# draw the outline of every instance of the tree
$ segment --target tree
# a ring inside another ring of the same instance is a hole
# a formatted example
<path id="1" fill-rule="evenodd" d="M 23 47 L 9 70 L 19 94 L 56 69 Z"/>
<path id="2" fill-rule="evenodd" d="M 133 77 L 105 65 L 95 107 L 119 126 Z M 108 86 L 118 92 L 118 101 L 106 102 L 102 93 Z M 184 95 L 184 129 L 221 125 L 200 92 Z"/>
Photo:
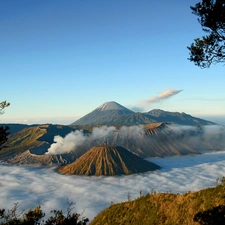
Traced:
<path id="1" fill-rule="evenodd" d="M 53 215 L 46 218 L 44 218 L 46 214 L 42 211 L 41 207 L 39 206 L 33 209 L 31 209 L 24 213 L 18 213 L 17 211 L 18 207 L 18 203 L 15 203 L 13 208 L 9 210 L 1 209 L 0 210 L 0 225 L 86 225 L 89 221 L 89 219 L 84 217 L 80 218 L 81 214 L 80 214 L 73 212 L 74 207 L 71 207 L 75 204 L 72 202 L 68 202 L 67 213 L 65 216 L 62 210 L 54 210 L 50 212 L 54 214 Z"/>
<path id="2" fill-rule="evenodd" d="M 199 17 L 198 20 L 202 27 L 203 31 L 207 33 L 207 35 L 200 38 L 195 39 L 191 46 L 187 47 L 190 51 L 190 56 L 189 60 L 193 62 L 198 66 L 202 68 L 207 68 L 214 64 L 218 63 L 225 62 L 225 0 L 203 0 L 198 3 L 194 6 L 195 7 L 191 6 L 192 13 Z"/>
<path id="3" fill-rule="evenodd" d="M 0 126 L 0 149 L 1 151 L 3 147 L 6 147 L 2 145 L 7 141 L 7 137 L 9 134 L 9 132 L 6 132 L 10 129 L 9 128 L 8 126 L 2 127 L 4 126 Z M 8 107 L 11 104 L 9 103 L 8 103 L 5 101 L 1 102 L 0 103 L 0 115 L 4 113 L 4 108 Z"/>

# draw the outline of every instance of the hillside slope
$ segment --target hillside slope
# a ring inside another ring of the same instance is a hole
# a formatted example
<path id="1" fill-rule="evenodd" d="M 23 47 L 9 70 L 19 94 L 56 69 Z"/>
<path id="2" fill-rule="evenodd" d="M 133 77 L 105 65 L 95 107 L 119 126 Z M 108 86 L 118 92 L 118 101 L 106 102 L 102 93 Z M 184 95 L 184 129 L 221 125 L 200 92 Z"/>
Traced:
<path id="1" fill-rule="evenodd" d="M 188 125 L 192 126 L 199 125 L 214 125 L 215 123 L 199 118 L 197 118 L 183 112 L 182 113 L 176 112 L 172 112 L 164 111 L 159 109 L 155 109 L 143 114 L 145 114 L 145 115 L 150 117 L 150 118 L 155 120 L 159 122 L 165 122 L 178 124 L 183 125 Z"/>
<path id="2" fill-rule="evenodd" d="M 0 153 L 0 160 L 8 161 L 10 159 L 9 163 L 22 164 L 33 164 L 27 162 L 28 158 L 32 162 L 40 162 L 41 159 L 43 159 L 43 163 L 46 162 L 46 157 L 36 157 L 37 161 L 34 159 L 35 155 L 42 156 L 47 150 L 53 142 L 55 135 L 59 135 L 64 136 L 74 130 L 67 126 L 46 124 L 44 125 L 40 125 L 30 126 L 19 131 L 15 133 L 9 135 L 8 141 L 4 144 L 9 147 L 3 149 Z M 22 157 L 24 152 L 27 152 L 23 155 L 27 157 Z M 11 160 L 14 158 L 15 156 L 15 160 Z"/>
<path id="3" fill-rule="evenodd" d="M 72 125 L 99 125 L 99 124 L 103 125 L 112 124 L 114 119 L 115 118 L 116 118 L 123 115 L 129 115 L 134 113 L 134 112 L 117 103 L 113 101 L 109 102 L 106 102 L 98 107 L 94 110 L 71 124 Z"/>
<path id="4" fill-rule="evenodd" d="M 203 224 L 217 225 L 221 225 L 225 223 L 211 223 L 210 224 L 210 220 L 217 220 L 219 214 L 220 206 L 225 206 L 225 185 L 220 185 L 213 188 L 209 188 L 195 192 L 191 192 L 183 194 L 160 193 L 158 194 L 148 194 L 145 196 L 132 201 L 116 204 L 113 205 L 99 214 L 89 225 L 126 225 L 130 224 L 135 225 L 160 225 L 164 224 L 169 225 L 199 225 L 199 223 L 193 220 L 197 213 L 204 213 L 203 217 L 200 216 L 201 219 L 207 221 Z M 225 208 L 224 207 L 222 216 L 224 221 Z"/>
<path id="5" fill-rule="evenodd" d="M 128 175 L 134 173 L 142 173 L 148 171 L 159 169 L 160 167 L 152 163 L 146 161 L 135 155 L 122 147 L 116 146 L 117 147 L 109 146 L 97 146 L 92 148 L 78 159 L 72 163 L 62 167 L 58 170 L 63 174 L 73 174 L 90 176 L 92 175 L 99 176 L 103 175 L 107 176 L 120 175 L 125 174 L 123 175 Z"/>

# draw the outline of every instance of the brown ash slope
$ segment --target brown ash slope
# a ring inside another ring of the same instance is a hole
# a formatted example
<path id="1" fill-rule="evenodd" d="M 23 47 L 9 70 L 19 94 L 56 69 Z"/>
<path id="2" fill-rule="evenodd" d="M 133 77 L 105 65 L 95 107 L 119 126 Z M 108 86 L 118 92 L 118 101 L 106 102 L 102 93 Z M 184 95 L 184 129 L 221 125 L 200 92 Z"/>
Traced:
<path id="1" fill-rule="evenodd" d="M 58 170 L 63 174 L 71 174 L 91 176 L 92 175 L 98 176 L 105 175 L 105 176 L 122 175 L 122 174 L 126 175 L 134 173 L 142 173 L 148 171 L 159 169 L 160 167 L 152 163 L 146 161 L 135 155 L 124 148 L 119 146 L 115 147 L 109 146 L 98 146 L 92 148 L 74 162 L 62 167 Z"/>

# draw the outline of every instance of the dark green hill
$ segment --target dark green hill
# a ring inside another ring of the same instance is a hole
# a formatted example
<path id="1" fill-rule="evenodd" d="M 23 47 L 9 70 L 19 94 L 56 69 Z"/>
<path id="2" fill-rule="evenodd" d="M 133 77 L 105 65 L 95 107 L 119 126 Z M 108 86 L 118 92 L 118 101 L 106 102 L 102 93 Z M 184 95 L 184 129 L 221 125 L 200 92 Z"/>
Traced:
<path id="1" fill-rule="evenodd" d="M 209 225 L 220 225 L 224 224 L 225 206 L 225 185 L 219 185 L 213 188 L 209 188 L 195 192 L 189 192 L 184 194 L 156 193 L 148 194 L 135 200 L 112 205 L 97 216 L 90 224 L 91 225 L 140 225 L 160 225 L 164 224 L 171 225 L 197 225 L 202 224 Z M 206 223 L 202 223 L 194 222 L 194 217 L 199 220 L 200 220 Z M 222 222 L 218 222 L 221 218 Z"/>

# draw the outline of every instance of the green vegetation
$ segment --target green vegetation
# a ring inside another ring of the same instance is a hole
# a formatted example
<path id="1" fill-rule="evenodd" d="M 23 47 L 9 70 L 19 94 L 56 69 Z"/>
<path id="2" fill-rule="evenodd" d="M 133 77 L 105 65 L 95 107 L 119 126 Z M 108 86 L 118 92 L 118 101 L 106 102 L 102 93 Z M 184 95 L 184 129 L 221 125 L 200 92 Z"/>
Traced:
<path id="1" fill-rule="evenodd" d="M 200 38 L 196 38 L 189 48 L 190 52 L 190 56 L 189 60 L 193 62 L 198 66 L 202 68 L 206 68 L 213 64 L 221 62 L 225 62 L 225 5 L 224 0 L 203 0 L 198 3 L 193 7 L 191 7 L 192 13 L 198 16 L 198 20 L 202 27 L 203 31 L 209 34 Z"/>
<path id="2" fill-rule="evenodd" d="M 7 137 L 9 134 L 8 129 L 9 131 L 9 127 L 7 126 L 0 126 L 0 150 L 1 150 L 7 146 L 3 146 L 3 145 L 7 140 L 8 138 Z M 0 115 L 4 113 L 4 108 L 8 107 L 11 104 L 9 103 L 8 103 L 5 101 L 1 102 L 0 103 Z"/>
<path id="3" fill-rule="evenodd" d="M 190 192 L 183 194 L 161 193 L 153 193 L 142 196 L 135 200 L 112 205 L 107 209 L 102 212 L 92 221 L 90 225 L 105 225 L 103 224 L 111 225 L 126 225 L 130 224 L 135 225 L 141 225 L 145 224 L 152 225 L 158 225 L 162 224 L 173 225 L 210 225 L 214 225 L 225 224 L 225 223 L 218 223 L 218 221 L 224 221 L 225 211 L 225 187 L 223 182 L 215 187 L 201 190 L 197 192 Z M 211 223 L 206 222 L 211 220 Z"/>
<path id="4" fill-rule="evenodd" d="M 24 213 L 18 213 L 17 211 L 18 207 L 18 203 L 15 203 L 13 208 L 9 210 L 6 211 L 5 209 L 0 209 L 0 224 L 3 225 L 85 225 L 89 222 L 89 218 L 84 218 L 80 219 L 81 215 L 73 212 L 73 205 L 75 205 L 71 202 L 68 202 L 67 213 L 65 217 L 64 213 L 60 210 L 54 210 L 50 212 L 54 215 L 46 219 L 45 218 L 45 213 L 42 211 L 40 205 L 35 208 Z"/>

